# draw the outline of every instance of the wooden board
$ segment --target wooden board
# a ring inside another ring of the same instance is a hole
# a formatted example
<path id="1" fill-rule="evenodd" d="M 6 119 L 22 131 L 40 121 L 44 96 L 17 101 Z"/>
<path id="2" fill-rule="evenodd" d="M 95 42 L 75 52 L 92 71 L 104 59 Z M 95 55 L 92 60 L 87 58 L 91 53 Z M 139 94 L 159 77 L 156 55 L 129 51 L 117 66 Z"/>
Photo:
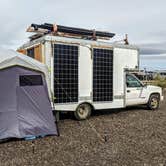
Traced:
<path id="1" fill-rule="evenodd" d="M 24 49 L 18 49 L 17 52 L 21 53 L 25 55 L 26 55 L 26 50 Z"/>
<path id="2" fill-rule="evenodd" d="M 34 48 L 35 59 L 41 62 L 42 62 L 42 45 L 41 44 L 37 46 Z"/>

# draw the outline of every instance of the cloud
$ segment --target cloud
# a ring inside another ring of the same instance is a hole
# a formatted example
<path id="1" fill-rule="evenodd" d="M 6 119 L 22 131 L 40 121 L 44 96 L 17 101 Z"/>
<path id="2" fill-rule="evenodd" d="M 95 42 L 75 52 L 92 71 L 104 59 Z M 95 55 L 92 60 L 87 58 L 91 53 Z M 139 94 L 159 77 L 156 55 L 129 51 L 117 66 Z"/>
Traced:
<path id="1" fill-rule="evenodd" d="M 34 0 L 36 1 L 28 0 L 29 1 L 21 0 L 6 0 L 0 2 L 0 14 L 1 26 L 0 41 L 0 45 L 7 48 L 13 48 L 15 49 L 27 41 L 27 37 L 31 34 L 25 32 L 26 28 L 32 23 L 42 23 L 47 22 L 54 23 L 71 26 L 82 27 L 86 28 L 104 30 L 117 33 L 117 34 L 114 40 L 118 40 L 123 38 L 125 33 L 129 34 L 129 40 L 131 44 L 138 44 L 141 49 L 141 53 L 146 54 L 160 54 L 165 52 L 166 45 L 163 41 L 165 36 L 165 32 L 166 20 L 162 19 L 166 16 L 166 9 L 165 11 L 166 2 L 162 0 L 154 1 L 146 0 L 148 1 L 140 0 L 127 0 L 123 1 L 119 0 L 101 0 L 103 1 L 94 0 L 88 1 L 90 0 L 69 0 L 71 1 L 65 0 Z"/>
<path id="2" fill-rule="evenodd" d="M 117 33 L 113 41 L 121 40 L 124 36 L 124 34 L 129 34 L 129 42 L 132 44 L 138 45 L 141 54 L 140 59 L 141 63 L 141 67 L 148 67 L 152 69 L 165 69 L 166 59 L 166 19 L 164 19 L 166 16 L 166 12 L 165 8 L 166 4 L 166 1 L 162 0 L 153 1 L 151 0 L 124 0 L 126 1 L 118 0 L 101 0 L 103 1 L 95 0 L 69 0 L 27 0 L 7 0 L 3 1 L 0 1 L 0 18 L 1 22 L 0 45 L 2 47 L 16 49 L 21 45 L 27 41 L 30 34 L 25 32 L 26 28 L 32 23 L 42 23 L 47 22 L 60 24 L 62 25 L 80 27 L 94 29 L 104 30 Z"/>
<path id="3" fill-rule="evenodd" d="M 141 60 L 150 60 L 148 61 L 155 60 L 166 60 L 166 54 L 154 55 L 149 55 L 151 54 L 147 55 L 143 55 L 139 56 L 141 57 Z"/>
<path id="4" fill-rule="evenodd" d="M 140 54 L 152 55 L 161 54 L 166 54 L 166 41 L 163 41 L 159 42 L 155 42 L 151 43 L 139 44 L 140 50 Z"/>
<path id="5" fill-rule="evenodd" d="M 140 47 L 145 47 L 158 48 L 162 49 L 163 48 L 166 46 L 166 41 L 165 36 L 161 36 L 165 39 L 164 40 L 163 42 L 161 37 L 160 40 L 162 41 L 156 42 L 154 39 L 154 42 L 151 42 L 139 44 Z M 160 36 L 159 34 L 158 39 Z M 157 36 L 156 37 L 157 39 Z"/>
<path id="6" fill-rule="evenodd" d="M 166 49 L 163 49 L 166 48 L 166 45 L 164 48 L 160 49 L 158 48 L 154 48 L 150 47 L 152 48 L 148 47 L 140 47 L 140 54 L 149 55 L 153 55 L 162 54 L 166 54 Z"/>

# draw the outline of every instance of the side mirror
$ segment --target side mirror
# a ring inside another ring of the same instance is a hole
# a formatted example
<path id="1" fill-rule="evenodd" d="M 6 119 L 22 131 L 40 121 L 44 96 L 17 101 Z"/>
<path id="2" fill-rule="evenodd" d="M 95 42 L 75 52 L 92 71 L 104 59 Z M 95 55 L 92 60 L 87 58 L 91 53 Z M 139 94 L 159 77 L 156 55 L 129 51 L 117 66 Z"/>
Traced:
<path id="1" fill-rule="evenodd" d="M 128 82 L 126 83 L 127 87 L 129 87 L 129 83 Z"/>

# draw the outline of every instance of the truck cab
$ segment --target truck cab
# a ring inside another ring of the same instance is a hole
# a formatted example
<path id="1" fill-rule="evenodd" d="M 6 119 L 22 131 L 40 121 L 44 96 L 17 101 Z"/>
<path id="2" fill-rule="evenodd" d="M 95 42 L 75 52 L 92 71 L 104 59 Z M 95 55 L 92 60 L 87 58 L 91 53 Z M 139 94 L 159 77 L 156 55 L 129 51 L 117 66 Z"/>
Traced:
<path id="1" fill-rule="evenodd" d="M 162 89 L 161 87 L 149 85 L 144 85 L 135 75 L 127 73 L 126 76 L 126 106 L 130 106 L 137 105 L 147 104 L 148 108 L 152 110 L 158 109 L 159 105 L 161 100 L 163 100 Z"/>

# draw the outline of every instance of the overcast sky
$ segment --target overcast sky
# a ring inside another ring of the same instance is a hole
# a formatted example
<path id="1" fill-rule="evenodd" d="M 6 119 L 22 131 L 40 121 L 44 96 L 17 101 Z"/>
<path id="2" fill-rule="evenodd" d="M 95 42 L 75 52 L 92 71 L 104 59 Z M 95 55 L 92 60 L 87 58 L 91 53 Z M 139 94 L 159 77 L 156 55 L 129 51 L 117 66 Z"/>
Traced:
<path id="1" fill-rule="evenodd" d="M 16 49 L 22 44 L 27 41 L 27 37 L 31 34 L 25 32 L 26 28 L 32 23 L 39 23 L 39 24 L 47 22 L 50 23 L 55 23 L 63 25 L 94 29 L 100 30 L 104 30 L 116 33 L 116 36 L 113 40 L 115 41 L 123 38 L 126 33 L 129 35 L 129 41 L 131 44 L 135 44 L 139 46 L 141 50 L 141 68 L 153 69 L 166 69 L 166 1 L 164 0 L 94 0 L 6 0 L 4 1 L 0 0 L 0 18 L 1 24 L 0 43 L 1 47 Z"/>

